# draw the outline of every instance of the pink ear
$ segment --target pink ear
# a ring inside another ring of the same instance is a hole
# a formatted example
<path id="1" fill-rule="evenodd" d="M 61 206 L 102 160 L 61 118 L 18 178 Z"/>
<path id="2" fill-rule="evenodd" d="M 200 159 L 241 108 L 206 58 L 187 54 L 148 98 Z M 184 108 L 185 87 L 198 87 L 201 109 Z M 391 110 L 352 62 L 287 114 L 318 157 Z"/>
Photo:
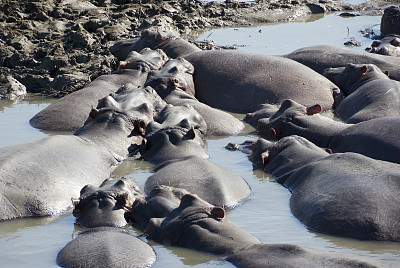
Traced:
<path id="1" fill-rule="evenodd" d="M 270 128 L 270 135 L 274 138 L 278 137 L 277 136 L 277 133 L 275 129 L 274 128 Z"/>
<path id="2" fill-rule="evenodd" d="M 368 73 L 369 69 L 367 65 L 363 65 L 363 66 L 359 68 L 360 73 L 364 75 Z"/>
<path id="3" fill-rule="evenodd" d="M 320 113 L 322 110 L 322 109 L 321 105 L 317 104 L 315 105 L 314 105 L 310 107 L 309 106 L 306 110 L 307 115 L 312 115 Z"/>
<path id="4" fill-rule="evenodd" d="M 99 110 L 98 110 L 92 106 L 92 110 L 90 111 L 89 115 L 91 118 L 95 118 L 99 113 Z"/>

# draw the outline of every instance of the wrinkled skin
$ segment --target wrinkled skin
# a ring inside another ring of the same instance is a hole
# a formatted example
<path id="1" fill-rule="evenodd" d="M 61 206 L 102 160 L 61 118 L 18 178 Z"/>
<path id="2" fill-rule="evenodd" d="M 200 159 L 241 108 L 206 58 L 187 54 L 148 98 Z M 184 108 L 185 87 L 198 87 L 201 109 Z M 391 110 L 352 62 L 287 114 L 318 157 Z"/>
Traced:
<path id="1" fill-rule="evenodd" d="M 388 6 L 384 11 L 384 13 L 381 19 L 381 21 L 380 30 L 383 35 L 396 34 L 400 34 L 400 10 L 398 6 Z"/>
<path id="2" fill-rule="evenodd" d="M 283 100 L 291 98 L 304 105 L 310 105 L 314 104 L 318 101 L 325 111 L 334 107 L 334 95 L 341 94 L 336 86 L 324 77 L 310 69 L 296 62 L 282 57 L 274 56 L 268 56 L 248 54 L 236 51 L 200 51 L 185 58 L 192 63 L 195 69 L 194 76 L 195 89 L 196 93 L 195 97 L 200 101 L 212 107 L 237 112 L 252 112 L 256 110 L 259 105 L 264 103 L 275 104 L 280 104 Z"/>
<path id="3" fill-rule="evenodd" d="M 156 256 L 152 248 L 147 244 L 141 240 L 131 235 L 126 231 L 118 228 L 104 227 L 97 227 L 89 230 L 80 234 L 61 249 L 57 256 L 57 264 L 62 267 L 73 268 L 79 267 L 82 268 L 106 268 L 110 267 L 121 268 L 132 267 L 143 268 L 151 266 L 156 260 Z"/>
<path id="4" fill-rule="evenodd" d="M 400 172 L 398 168 L 398 164 L 372 159 L 356 153 L 343 153 L 329 154 L 300 136 L 288 136 L 275 143 L 264 144 L 264 151 L 260 155 L 252 156 L 256 159 L 262 159 L 265 171 L 276 177 L 277 181 L 291 190 L 290 206 L 292 213 L 310 229 L 318 232 L 367 240 L 400 241 L 400 230 L 398 226 L 398 215 L 400 215 L 400 207 L 396 205 L 400 202 L 399 192 L 400 188 Z"/>
<path id="5" fill-rule="evenodd" d="M 215 207 L 196 196 L 197 195 L 188 194 L 183 196 L 179 207 L 174 210 L 165 218 L 152 218 L 149 223 L 146 230 L 150 238 L 161 242 L 167 245 L 174 245 L 212 253 L 219 254 L 231 254 L 246 247 L 259 243 L 259 240 L 254 237 L 227 220 L 223 209 L 219 207 Z"/>
<path id="6" fill-rule="evenodd" d="M 125 60 L 128 54 L 132 51 L 139 51 L 144 48 L 148 47 L 152 49 L 162 49 L 169 57 L 174 58 L 185 57 L 188 55 L 201 51 L 198 47 L 175 35 L 166 33 L 158 32 L 154 31 L 144 30 L 141 34 L 140 38 L 136 38 L 132 39 L 117 41 L 110 49 L 112 54 L 120 60 Z"/>
<path id="7" fill-rule="evenodd" d="M 82 226 L 89 228 L 102 227 L 124 227 L 127 223 L 125 214 L 130 211 L 136 198 L 143 196 L 138 186 L 128 179 L 123 178 L 118 180 L 110 179 L 105 180 L 98 188 L 92 185 L 86 185 L 80 192 L 80 196 L 78 200 L 74 200 L 74 207 L 73 214 L 76 218 L 76 222 Z"/>
<path id="8" fill-rule="evenodd" d="M 400 82 L 390 79 L 376 66 L 372 64 L 349 64 L 343 67 L 327 69 L 325 75 L 341 88 L 346 96 L 344 100 L 340 102 L 336 109 L 336 113 L 348 123 L 356 123 L 380 117 L 397 116 L 400 114 Z"/>
<path id="9" fill-rule="evenodd" d="M 230 209 L 244 202 L 251 194 L 251 190 L 247 183 L 237 174 L 225 168 L 215 164 L 206 159 L 195 156 L 182 159 L 171 160 L 157 167 L 154 174 L 147 179 L 144 190 L 147 193 L 159 185 L 167 185 L 169 186 L 183 188 L 192 193 L 196 194 L 201 198 L 214 205 Z"/>
<path id="10" fill-rule="evenodd" d="M 207 130 L 206 124 L 202 117 L 190 106 L 173 106 L 168 104 L 158 115 L 155 120 L 148 125 L 146 129 L 146 139 L 141 148 L 141 154 L 144 159 L 156 164 L 160 164 L 166 161 L 183 158 L 189 156 L 197 156 L 203 158 L 208 158 L 208 157 L 203 148 L 204 144 L 203 138 Z"/>
<path id="11" fill-rule="evenodd" d="M 155 88 L 159 94 L 166 102 L 175 106 L 188 104 L 194 108 L 203 118 L 207 124 L 207 136 L 225 136 L 238 134 L 244 127 L 243 123 L 228 113 L 211 107 L 205 104 L 200 102 L 194 97 L 195 93 L 194 85 L 192 76 L 194 71 L 193 66 L 183 58 L 170 60 L 166 63 L 161 70 L 150 72 L 147 79 L 146 84 Z"/>
<path id="12" fill-rule="evenodd" d="M 167 216 L 170 212 L 178 207 L 180 203 L 182 198 L 185 194 L 190 194 L 186 189 L 180 188 L 172 187 L 164 185 L 155 185 L 146 197 L 142 196 L 137 197 L 134 202 L 129 217 L 135 227 L 143 228 L 144 229 L 147 225 L 151 217 L 152 218 L 163 218 Z"/>
<path id="13" fill-rule="evenodd" d="M 147 107 L 154 107 L 163 102 L 152 88 L 140 89 L 122 88 L 119 95 L 109 96 L 99 103 L 98 107 L 92 111 L 84 126 L 73 135 L 55 135 L 35 142 L 1 148 L 0 153 L 0 201 L 2 205 L 0 209 L 0 220 L 25 217 L 53 215 L 65 211 L 71 207 L 71 197 L 79 196 L 80 189 L 87 184 L 99 185 L 105 179 L 109 177 L 113 168 L 128 155 L 133 148 L 138 148 L 143 142 L 143 130 L 148 121 L 152 119 L 154 111 L 146 109 L 148 114 L 143 113 L 143 102 L 148 102 Z M 134 102 L 134 95 L 142 100 Z M 135 102 L 141 102 L 140 107 L 136 106 Z"/>
<path id="14" fill-rule="evenodd" d="M 400 39 L 398 35 L 388 35 L 380 40 L 376 40 L 372 43 L 370 48 L 366 48 L 366 51 L 373 53 L 390 56 L 399 57 L 400 57 Z"/>
<path id="15" fill-rule="evenodd" d="M 47 107 L 31 118 L 30 123 L 33 127 L 44 130 L 53 131 L 63 131 L 74 132 L 83 125 L 92 106 L 96 106 L 98 100 L 109 94 L 114 92 L 126 83 L 130 83 L 136 87 L 143 87 L 147 77 L 148 71 L 161 68 L 167 59 L 166 55 L 159 50 L 153 51 L 146 49 L 140 53 L 134 52 L 130 56 L 126 61 L 122 62 L 118 70 L 111 74 L 100 76 L 80 90 L 72 93 L 58 100 Z"/>
<path id="16" fill-rule="evenodd" d="M 326 69 L 329 68 L 343 67 L 347 64 L 374 64 L 384 72 L 388 72 L 391 79 L 400 81 L 400 69 L 397 67 L 400 66 L 400 58 L 374 54 L 363 51 L 357 51 L 337 46 L 325 45 L 321 45 L 319 46 L 314 46 L 302 48 L 284 56 L 305 65 L 319 73 L 323 74 Z"/>

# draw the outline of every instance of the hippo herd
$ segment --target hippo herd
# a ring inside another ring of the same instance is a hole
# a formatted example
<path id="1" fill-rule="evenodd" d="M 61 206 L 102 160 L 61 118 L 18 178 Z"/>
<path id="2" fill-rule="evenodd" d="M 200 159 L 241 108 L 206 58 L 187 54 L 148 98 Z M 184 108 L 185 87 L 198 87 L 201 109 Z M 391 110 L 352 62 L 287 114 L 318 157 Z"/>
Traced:
<path id="1" fill-rule="evenodd" d="M 247 113 L 244 121 L 254 126 L 261 137 L 256 141 L 227 145 L 227 149 L 238 149 L 247 153 L 255 168 L 262 169 L 291 192 L 289 205 L 293 215 L 308 228 L 317 232 L 356 239 L 400 242 L 400 143 L 398 139 L 400 126 L 400 58 L 355 51 L 332 46 L 307 47 L 282 56 L 261 56 L 232 51 L 203 51 L 177 36 L 144 30 L 139 38 L 118 41 L 110 49 L 120 62 L 118 69 L 112 74 L 100 76 L 82 89 L 56 101 L 33 117 L 29 122 L 36 128 L 52 131 L 68 131 L 74 135 L 54 135 L 36 142 L 0 148 L 0 220 L 51 215 L 67 212 L 71 207 L 71 197 L 80 196 L 72 201 L 75 222 L 87 229 L 61 249 L 57 256 L 57 265 L 64 267 L 149 267 L 158 259 L 151 246 L 122 228 L 128 224 L 140 229 L 151 239 L 162 243 L 221 255 L 237 267 L 379 267 L 383 265 L 355 256 L 344 256 L 288 244 L 265 244 L 227 219 L 225 212 L 239 206 L 251 197 L 251 188 L 241 176 L 208 160 L 205 137 L 225 137 L 241 133 L 244 123 L 225 111 Z M 132 179 L 111 179 L 111 171 L 127 157 L 139 158 L 154 163 L 155 167 L 142 190 Z M 334 110 L 338 120 L 320 114 Z"/>

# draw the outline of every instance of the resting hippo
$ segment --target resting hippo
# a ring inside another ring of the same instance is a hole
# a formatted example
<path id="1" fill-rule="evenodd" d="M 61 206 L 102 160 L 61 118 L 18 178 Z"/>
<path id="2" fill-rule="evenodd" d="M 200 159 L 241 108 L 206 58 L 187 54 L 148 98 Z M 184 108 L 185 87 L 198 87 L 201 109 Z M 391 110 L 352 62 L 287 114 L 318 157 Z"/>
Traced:
<path id="1" fill-rule="evenodd" d="M 153 87 L 166 102 L 176 106 L 181 105 L 188 104 L 194 108 L 203 118 L 207 124 L 207 136 L 225 136 L 238 134 L 244 127 L 243 123 L 228 113 L 211 107 L 205 104 L 200 102 L 194 97 L 195 93 L 195 89 L 192 76 L 195 68 L 189 62 L 182 58 L 169 60 L 159 71 L 155 70 L 150 72 L 147 79 L 146 84 Z"/>
<path id="2" fill-rule="evenodd" d="M 373 53 L 390 56 L 399 57 L 400 57 L 400 36 L 398 35 L 388 35 L 380 40 L 376 40 L 372 43 L 370 48 L 366 48 L 366 51 Z"/>
<path id="3" fill-rule="evenodd" d="M 226 219 L 224 210 L 218 207 L 214 207 L 201 199 L 194 195 L 188 194 L 183 196 L 179 207 L 171 212 L 166 218 L 155 218 L 151 219 L 147 229 L 149 237 L 162 242 L 168 245 L 176 245 L 213 253 L 227 255 L 227 260 L 231 262 L 238 267 L 377 267 L 366 262 L 332 253 L 325 253 L 293 245 L 281 244 L 263 244 L 257 239 Z"/>
<path id="4" fill-rule="evenodd" d="M 125 226 L 127 222 L 125 214 L 130 212 L 135 199 L 143 195 L 137 185 L 129 179 L 123 178 L 118 180 L 111 179 L 107 179 L 98 187 L 91 185 L 86 185 L 80 192 L 80 197 L 78 200 L 74 200 L 74 207 L 73 214 L 76 218 L 76 222 L 82 226 L 90 228 L 106 226 L 113 227 L 120 227 Z"/>
<path id="5" fill-rule="evenodd" d="M 165 33 L 153 31 L 145 30 L 140 33 L 141 34 L 140 38 L 136 38 L 125 40 L 121 40 L 116 42 L 110 49 L 111 53 L 119 59 L 117 60 L 125 60 L 128 54 L 132 51 L 139 51 L 144 48 L 148 47 L 152 49 L 162 49 L 169 57 L 174 58 L 184 57 L 202 50 L 198 48 L 198 47 L 175 35 L 171 33 Z"/>
<path id="6" fill-rule="evenodd" d="M 196 97 L 199 101 L 216 108 L 238 112 L 253 112 L 262 103 L 278 104 L 286 99 L 291 98 L 304 105 L 312 105 L 318 101 L 325 111 L 334 107 L 334 95 L 340 95 L 339 90 L 336 86 L 324 77 L 303 65 L 291 60 L 281 57 L 248 54 L 236 51 L 202 51 L 186 57 L 187 60 L 193 64 L 195 69 L 194 78 Z"/>
<path id="7" fill-rule="evenodd" d="M 93 109 L 84 126 L 73 135 L 55 135 L 35 142 L 0 148 L 0 200 L 2 204 L 0 208 L 0 220 L 24 217 L 53 215 L 62 212 L 71 207 L 71 197 L 78 196 L 80 189 L 87 183 L 97 185 L 110 176 L 112 169 L 143 142 L 143 132 L 146 125 L 153 117 L 153 113 L 159 110 L 164 103 L 152 88 L 141 89 L 137 88 L 132 89 L 127 86 L 121 88 L 117 93 L 101 100 L 97 109 Z"/>
<path id="8" fill-rule="evenodd" d="M 375 159 L 393 162 L 400 164 L 400 142 L 398 138 L 400 127 L 400 117 L 385 117 L 373 119 L 356 124 L 346 124 L 318 114 L 318 105 L 307 108 L 291 100 L 285 100 L 278 110 L 273 104 L 270 109 L 276 109 L 276 113 L 269 117 L 259 118 L 257 128 L 260 134 L 265 137 L 275 139 L 293 135 L 298 135 L 307 139 L 320 147 L 329 148 L 335 152 L 356 152 Z"/>
<path id="9" fill-rule="evenodd" d="M 325 75 L 337 85 L 338 85 L 346 96 L 344 100 L 340 102 L 336 109 L 337 114 L 345 119 L 347 123 L 356 123 L 380 117 L 397 116 L 400 114 L 400 82 L 390 79 L 376 66 L 372 64 L 347 64 L 346 67 L 331 68 L 326 70 Z"/>
<path id="10" fill-rule="evenodd" d="M 337 46 L 323 45 L 319 46 L 312 46 L 299 49 L 285 56 L 286 57 L 301 63 L 322 74 L 328 68 L 343 67 L 350 63 L 353 64 L 373 64 L 380 68 L 383 72 L 388 72 L 391 79 L 400 80 L 400 58 L 374 54 L 363 51 L 357 51 Z M 305 104 L 303 105 L 310 106 Z"/>
<path id="11" fill-rule="evenodd" d="M 118 228 L 106 227 L 96 227 L 80 234 L 63 248 L 57 255 L 57 264 L 62 267 L 71 268 L 79 267 L 82 268 L 106 268 L 111 267 L 120 268 L 133 267 L 142 268 L 149 267 L 155 262 L 156 258 L 154 251 L 150 246 L 141 240 L 131 235 L 126 231 Z"/>
<path id="12" fill-rule="evenodd" d="M 318 232 L 367 240 L 400 241 L 400 230 L 398 226 L 398 217 L 400 210 L 399 204 L 400 200 L 399 192 L 400 188 L 400 172 L 398 164 L 372 159 L 356 153 L 340 153 L 330 154 L 302 137 L 296 136 L 288 136 L 274 143 L 263 140 L 256 143 L 253 158 L 256 165 L 263 167 L 265 172 L 272 174 L 278 182 L 289 188 L 292 194 L 290 201 L 290 207 L 293 214 L 309 228 Z"/>
<path id="13" fill-rule="evenodd" d="M 207 131 L 206 124 L 201 116 L 190 106 L 175 106 L 168 104 L 158 115 L 153 122 L 149 123 L 146 130 L 146 139 L 141 149 L 141 153 L 143 158 L 155 164 L 160 164 L 166 161 L 183 158 L 189 156 L 195 156 L 203 158 L 209 158 L 203 149 L 204 145 L 203 137 Z"/>
<path id="14" fill-rule="evenodd" d="M 158 69 L 164 64 L 167 59 L 166 55 L 160 50 L 153 51 L 146 49 L 138 53 L 133 51 L 129 56 L 129 58 L 122 62 L 118 71 L 108 75 L 102 75 L 87 85 L 82 89 L 72 93 L 60 99 L 44 109 L 33 117 L 30 122 L 33 127 L 45 130 L 54 131 L 75 131 L 82 126 L 92 106 L 95 106 L 98 100 L 106 95 L 116 91 L 120 87 L 126 83 L 130 83 L 136 87 L 143 87 L 147 77 L 147 73 L 151 70 Z"/>
<path id="15" fill-rule="evenodd" d="M 384 13 L 381 19 L 381 23 L 380 28 L 381 34 L 385 35 L 394 34 L 400 34 L 400 10 L 398 6 L 388 6 L 384 11 Z"/>

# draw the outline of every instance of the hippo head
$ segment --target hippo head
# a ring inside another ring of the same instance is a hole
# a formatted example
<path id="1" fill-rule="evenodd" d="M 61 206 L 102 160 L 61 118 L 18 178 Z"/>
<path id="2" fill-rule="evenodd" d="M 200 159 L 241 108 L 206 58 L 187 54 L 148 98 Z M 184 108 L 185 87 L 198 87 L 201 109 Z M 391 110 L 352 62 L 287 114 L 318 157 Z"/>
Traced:
<path id="1" fill-rule="evenodd" d="M 253 126 L 256 127 L 259 119 L 268 118 L 270 117 L 278 111 L 279 107 L 276 106 L 278 105 L 268 104 L 262 104 L 258 106 L 257 110 L 251 113 L 247 113 L 244 119 L 243 120 Z"/>
<path id="2" fill-rule="evenodd" d="M 400 37 L 397 35 L 388 35 L 380 40 L 376 40 L 372 43 L 370 48 L 366 48 L 366 51 L 373 53 L 384 55 L 399 57 L 400 55 Z"/>
<path id="3" fill-rule="evenodd" d="M 126 214 L 130 212 L 132 205 L 137 198 L 143 195 L 138 186 L 133 181 L 123 178 L 118 180 L 110 179 L 105 180 L 98 188 L 92 185 L 86 185 L 81 191 L 79 200 L 73 200 L 74 207 L 73 214 L 76 218 L 77 223 L 85 227 L 91 228 L 104 226 L 117 227 L 125 226 L 127 222 L 125 218 Z"/>
<path id="4" fill-rule="evenodd" d="M 207 126 L 203 118 L 195 109 L 188 105 L 176 106 L 168 104 L 157 116 L 154 121 L 149 124 L 146 129 L 146 141 L 142 144 L 141 153 L 144 158 L 156 163 L 160 163 L 166 160 L 170 160 L 193 155 L 204 158 L 208 157 L 203 150 L 204 144 L 203 139 L 207 130 Z"/>
<path id="5" fill-rule="evenodd" d="M 187 194 L 182 197 L 179 207 L 174 210 L 165 218 L 151 218 L 146 230 L 150 239 L 154 239 L 168 245 L 177 245 L 208 252 L 219 254 L 228 254 L 249 246 L 260 242 L 255 238 L 227 220 L 226 221 L 224 208 L 219 207 L 215 207 L 193 194 Z"/>
<path id="6" fill-rule="evenodd" d="M 130 52 L 125 60 L 120 62 L 119 66 L 119 70 L 126 69 L 140 69 L 147 72 L 151 70 L 159 70 L 165 63 L 168 59 L 167 55 L 160 49 L 152 50 L 149 48 L 145 48 L 139 52 L 133 51 Z"/>
<path id="7" fill-rule="evenodd" d="M 306 107 L 292 100 L 286 100 L 282 102 L 280 107 L 271 117 L 259 119 L 257 125 L 257 129 L 259 133 L 269 138 L 276 139 L 293 134 L 288 131 L 289 127 L 293 124 L 294 118 L 302 116 L 311 116 L 319 113 L 322 111 L 322 107 L 318 104 L 308 107 Z"/>
<path id="8" fill-rule="evenodd" d="M 178 207 L 180 203 L 182 198 L 186 194 L 190 194 L 186 189 L 180 188 L 172 187 L 164 185 L 158 185 L 153 187 L 146 197 L 147 198 L 137 198 L 133 204 L 130 216 L 131 221 L 137 226 L 144 227 L 148 224 L 150 218 L 162 218 L 167 216 L 170 212 Z"/>
<path id="9" fill-rule="evenodd" d="M 353 92 L 358 88 L 364 84 L 370 81 L 377 79 L 389 79 L 388 74 L 381 71 L 376 65 L 372 64 L 348 64 L 344 67 L 330 68 L 324 70 L 324 75 L 339 87 L 343 92 L 347 96 Z"/>
<path id="10" fill-rule="evenodd" d="M 195 94 L 195 88 L 194 84 L 193 79 L 194 68 L 192 64 L 183 58 L 177 59 L 172 59 L 167 62 L 159 71 L 152 71 L 149 73 L 145 84 L 154 88 L 163 99 L 170 93 L 174 90 L 180 90 L 185 92 L 192 96 L 196 95 Z"/>

